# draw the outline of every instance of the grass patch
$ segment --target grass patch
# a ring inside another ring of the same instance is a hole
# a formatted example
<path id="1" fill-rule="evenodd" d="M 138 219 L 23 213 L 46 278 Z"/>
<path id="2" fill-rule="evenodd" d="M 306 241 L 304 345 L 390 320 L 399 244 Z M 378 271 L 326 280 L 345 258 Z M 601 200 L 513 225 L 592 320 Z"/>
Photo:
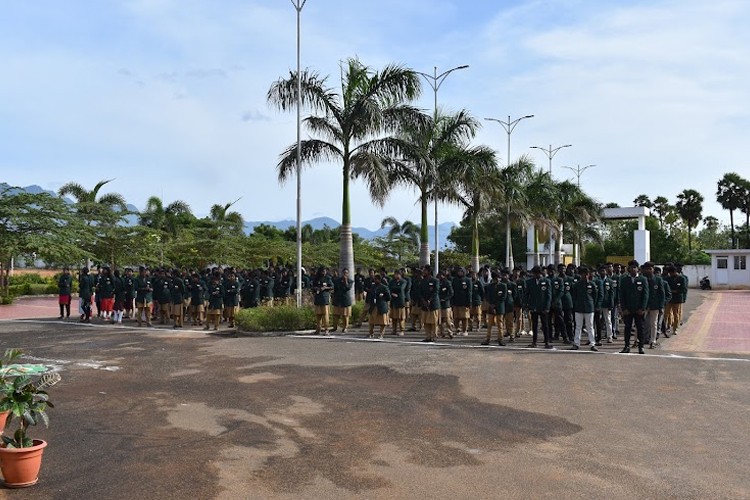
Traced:
<path id="1" fill-rule="evenodd" d="M 281 332 L 286 331 L 309 330 L 315 328 L 315 319 L 313 307 L 305 306 L 299 309 L 295 306 L 285 305 L 272 307 L 260 307 L 244 309 L 240 310 L 236 318 L 236 323 L 241 330 L 253 332 Z"/>

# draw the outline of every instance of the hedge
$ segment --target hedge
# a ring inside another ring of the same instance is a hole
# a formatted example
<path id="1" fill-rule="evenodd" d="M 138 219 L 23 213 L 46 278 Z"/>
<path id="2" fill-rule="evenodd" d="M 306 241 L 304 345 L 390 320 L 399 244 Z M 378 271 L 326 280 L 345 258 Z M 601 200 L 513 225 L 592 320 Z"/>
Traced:
<path id="1" fill-rule="evenodd" d="M 251 332 L 290 332 L 302 330 L 312 330 L 316 328 L 314 310 L 312 306 L 304 306 L 298 309 L 295 305 L 281 305 L 272 307 L 261 307 L 241 309 L 237 315 L 236 320 L 237 325 L 240 330 Z M 352 323 L 357 323 L 363 311 L 363 303 L 357 303 L 352 308 Z"/>

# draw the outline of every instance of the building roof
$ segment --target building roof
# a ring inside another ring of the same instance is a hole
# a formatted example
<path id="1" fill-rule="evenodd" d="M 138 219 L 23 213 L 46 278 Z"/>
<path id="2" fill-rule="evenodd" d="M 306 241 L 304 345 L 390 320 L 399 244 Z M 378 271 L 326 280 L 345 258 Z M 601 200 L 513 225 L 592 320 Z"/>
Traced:
<path id="1" fill-rule="evenodd" d="M 750 249 L 712 249 L 708 250 L 704 250 L 704 252 L 710 255 L 750 255 Z"/>

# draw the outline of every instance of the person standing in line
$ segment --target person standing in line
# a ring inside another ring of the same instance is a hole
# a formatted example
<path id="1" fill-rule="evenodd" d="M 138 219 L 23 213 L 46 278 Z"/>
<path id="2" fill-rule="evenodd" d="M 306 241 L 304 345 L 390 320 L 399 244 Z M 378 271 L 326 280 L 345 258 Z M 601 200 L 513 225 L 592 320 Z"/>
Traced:
<path id="1" fill-rule="evenodd" d="M 376 326 L 379 331 L 379 339 L 383 339 L 384 330 L 388 323 L 388 315 L 389 309 L 388 304 L 391 299 L 389 287 L 383 283 L 382 277 L 379 273 L 375 273 L 373 277 L 372 285 L 367 291 L 366 296 L 368 315 L 369 338 L 374 338 Z"/>
<path id="2" fill-rule="evenodd" d="M 465 276 L 465 271 L 461 266 L 456 270 L 456 275 L 452 281 L 453 296 L 452 301 L 452 317 L 455 321 L 456 335 L 468 336 L 469 321 L 470 317 L 470 309 L 472 302 L 472 280 Z"/>
<path id="3" fill-rule="evenodd" d="M 472 285 L 471 304 L 468 332 L 473 332 L 474 330 L 479 331 L 482 313 L 481 308 L 484 297 L 484 286 L 478 278 L 477 273 L 472 271 L 470 275 Z"/>
<path id="4" fill-rule="evenodd" d="M 682 309 L 687 297 L 687 281 L 685 277 L 678 272 L 676 266 L 670 266 L 664 270 L 668 273 L 666 280 L 669 285 L 672 296 L 665 313 L 668 332 L 675 336 L 682 320 Z"/>
<path id="5" fill-rule="evenodd" d="M 113 284 L 114 282 L 114 303 L 111 323 L 122 324 L 123 313 L 125 302 L 125 298 L 126 292 L 124 279 L 121 275 L 118 268 L 114 272 Z"/>
<path id="6" fill-rule="evenodd" d="M 525 325 L 524 324 L 524 319 L 526 303 L 526 272 L 519 268 L 516 268 L 513 272 L 513 280 L 516 288 L 514 298 L 515 296 L 514 307 L 514 330 L 517 336 L 523 336 L 527 334 Z"/>
<path id="7" fill-rule="evenodd" d="M 316 329 L 315 334 L 318 335 L 322 333 L 328 336 L 329 320 L 329 313 L 330 295 L 333 288 L 333 284 L 327 275 L 322 265 L 318 270 L 312 283 L 312 287 L 314 299 L 314 306 L 316 321 Z"/>
<path id="8" fill-rule="evenodd" d="M 653 263 L 647 261 L 642 268 L 642 274 L 647 279 L 649 292 L 647 311 L 645 317 L 645 327 L 644 342 L 648 340 L 650 349 L 654 349 L 657 345 L 659 318 L 660 312 L 664 309 L 666 297 L 664 282 L 660 276 L 655 275 Z"/>
<path id="9" fill-rule="evenodd" d="M 114 295 L 115 289 L 110 267 L 104 267 L 100 272 L 98 276 L 98 280 L 96 288 L 96 295 L 99 306 L 99 315 L 102 316 L 105 321 L 111 319 L 114 305 Z"/>
<path id="10" fill-rule="evenodd" d="M 404 336 L 406 312 L 406 290 L 407 282 L 402 276 L 401 271 L 397 269 L 394 273 L 393 280 L 388 284 L 390 296 L 390 316 L 392 323 L 392 335 Z"/>
<path id="11" fill-rule="evenodd" d="M 583 266 L 579 269 L 580 280 L 572 287 L 572 296 L 574 305 L 575 321 L 575 335 L 570 350 L 579 350 L 581 343 L 581 337 L 584 327 L 588 333 L 590 347 L 592 351 L 598 351 L 595 340 L 594 317 L 595 311 L 598 306 L 599 300 L 598 294 L 599 290 L 597 284 L 591 281 L 591 272 L 587 267 Z"/>
<path id="12" fill-rule="evenodd" d="M 218 271 L 217 271 L 212 274 L 210 283 L 207 290 L 208 300 L 208 307 L 206 325 L 203 330 L 209 330 L 212 323 L 213 325 L 213 330 L 217 332 L 221 321 L 223 304 L 224 304 L 224 287 L 221 282 L 221 277 Z"/>
<path id="13" fill-rule="evenodd" d="M 620 304 L 624 325 L 624 334 L 625 346 L 620 353 L 630 353 L 630 342 L 633 323 L 635 323 L 638 349 L 639 354 L 645 354 L 643 347 L 645 339 L 644 324 L 644 317 L 647 309 L 649 297 L 649 291 L 648 282 L 645 277 L 639 275 L 639 265 L 637 261 L 633 260 L 628 263 L 627 274 L 620 278 L 619 286 Z"/>
<path id="14" fill-rule="evenodd" d="M 620 313 L 619 306 L 620 302 L 619 287 L 620 279 L 622 276 L 620 264 L 611 264 L 607 264 L 607 276 L 610 278 L 612 286 L 613 303 L 615 304 L 611 311 L 611 318 L 613 339 L 616 340 L 619 333 L 619 325 Z"/>
<path id="15" fill-rule="evenodd" d="M 501 272 L 501 281 L 506 287 L 507 291 L 505 305 L 505 311 L 503 316 L 504 330 L 509 337 L 509 342 L 515 342 L 514 323 L 514 312 L 516 299 L 515 294 L 516 292 L 515 283 L 510 280 L 510 271 L 505 267 Z"/>
<path id="16" fill-rule="evenodd" d="M 69 267 L 65 266 L 62 273 L 58 279 L 58 299 L 60 314 L 59 319 L 69 319 L 70 315 L 72 296 L 72 286 L 73 282 Z"/>
<path id="17" fill-rule="evenodd" d="M 597 333 L 598 343 L 606 337 L 607 343 L 613 343 L 613 332 L 611 320 L 611 309 L 615 307 L 613 291 L 612 281 L 607 274 L 606 267 L 602 265 L 598 267 L 599 282 L 600 305 L 599 316 L 597 325 L 598 335 Z"/>
<path id="18" fill-rule="evenodd" d="M 81 322 L 90 323 L 92 314 L 91 307 L 94 286 L 94 279 L 89 275 L 89 271 L 87 267 L 82 267 L 79 277 L 79 299 L 82 311 Z"/>
<path id="19" fill-rule="evenodd" d="M 419 294 L 420 300 L 420 306 L 422 310 L 422 324 L 424 325 L 426 336 L 423 342 L 435 342 L 437 326 L 439 322 L 440 306 L 440 298 L 439 296 L 440 282 L 432 276 L 432 270 L 430 265 L 425 265 L 422 272 L 422 279 L 420 283 L 420 290 Z"/>
<path id="20" fill-rule="evenodd" d="M 342 328 L 342 333 L 347 333 L 351 314 L 352 301 L 350 292 L 354 284 L 349 277 L 349 269 L 342 269 L 342 275 L 334 280 L 333 285 L 333 327 L 332 332 L 337 331 L 340 321 Z"/>
<path id="21" fill-rule="evenodd" d="M 564 322 L 564 313 L 562 307 L 562 297 L 564 293 L 564 279 L 556 275 L 556 270 L 554 264 L 549 264 L 546 269 L 548 278 L 552 286 L 552 299 L 550 313 L 548 316 L 548 328 L 552 340 L 559 340 L 562 335 L 563 342 L 568 340 Z"/>
<path id="22" fill-rule="evenodd" d="M 136 293 L 135 301 L 136 307 L 136 316 L 138 327 L 142 326 L 143 319 L 147 321 L 147 326 L 152 326 L 151 317 L 151 305 L 153 298 L 153 289 L 151 277 L 144 266 L 139 266 L 139 274 L 135 281 Z"/>
<path id="23" fill-rule="evenodd" d="M 499 346 L 505 346 L 504 339 L 504 325 L 505 307 L 508 293 L 507 284 L 501 281 L 498 273 L 493 271 L 491 275 L 492 280 L 488 287 L 488 295 L 490 306 L 488 310 L 487 323 L 487 331 L 485 340 L 481 345 L 490 345 L 492 338 L 492 330 L 493 326 L 497 326 L 497 341 Z"/>
<path id="24" fill-rule="evenodd" d="M 199 275 L 197 273 L 193 273 L 191 277 L 190 293 L 191 303 L 191 326 L 202 326 L 204 319 L 204 302 L 206 294 L 206 286 L 200 279 Z"/>
<path id="25" fill-rule="evenodd" d="M 533 277 L 526 280 L 526 305 L 531 317 L 532 339 L 532 343 L 527 347 L 532 348 L 537 348 L 538 331 L 541 325 L 546 350 L 547 349 L 554 349 L 551 343 L 550 335 L 547 318 L 550 310 L 552 298 L 552 291 L 550 281 L 542 275 L 542 271 L 540 266 L 533 266 L 532 271 Z"/>
<path id="26" fill-rule="evenodd" d="M 563 341 L 564 344 L 572 344 L 574 336 L 574 308 L 572 294 L 572 289 L 575 283 L 574 278 L 566 273 L 566 266 L 563 264 L 558 264 L 558 277 L 562 279 L 563 287 L 563 291 L 561 297 L 561 305 L 563 313 L 563 321 L 566 337 Z"/>
<path id="27" fill-rule="evenodd" d="M 185 284 L 181 277 L 180 273 L 178 269 L 173 269 L 171 275 L 169 282 L 170 286 L 170 313 L 173 323 L 173 328 L 182 328 L 184 319 L 183 309 L 184 305 L 184 297 L 186 294 L 186 289 Z"/>
<path id="28" fill-rule="evenodd" d="M 440 290 L 439 288 L 440 306 L 439 337 L 444 338 L 446 335 L 446 326 L 448 338 L 453 338 L 454 328 L 451 305 L 454 293 L 451 281 L 448 276 L 447 272 L 443 271 L 439 275 Z"/>
<path id="29" fill-rule="evenodd" d="M 411 326 L 408 331 L 413 332 L 418 332 L 422 327 L 422 319 L 423 313 L 421 305 L 421 299 L 420 295 L 421 291 L 421 283 L 422 279 L 419 269 L 416 268 L 412 270 L 413 275 L 412 278 L 412 285 L 410 297 L 411 301 L 410 313 L 411 321 Z"/>
<path id="30" fill-rule="evenodd" d="M 136 294 L 135 279 L 133 275 L 133 269 L 129 267 L 125 269 L 125 275 L 123 278 L 125 290 L 124 313 L 124 318 L 129 319 L 133 318 L 134 302 Z"/>

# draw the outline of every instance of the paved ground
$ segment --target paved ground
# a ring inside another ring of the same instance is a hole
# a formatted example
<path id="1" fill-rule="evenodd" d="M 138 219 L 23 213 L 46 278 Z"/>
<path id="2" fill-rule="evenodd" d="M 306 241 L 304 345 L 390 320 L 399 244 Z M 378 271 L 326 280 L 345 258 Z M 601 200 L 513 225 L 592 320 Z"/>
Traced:
<path id="1" fill-rule="evenodd" d="M 55 321 L 0 321 L 0 347 L 21 346 L 31 357 L 59 369 L 64 380 L 52 389 L 51 428 L 33 431 L 49 441 L 39 485 L 22 492 L 0 492 L 0 497 L 47 498 L 417 498 L 750 498 L 750 478 L 747 473 L 750 355 L 676 351 L 681 343 L 701 345 L 694 337 L 704 331 L 693 323 L 706 321 L 700 294 L 691 294 L 695 313 L 677 336 L 646 356 L 613 354 L 621 344 L 599 353 L 478 347 L 476 336 L 440 345 L 422 345 L 416 336 L 384 342 L 349 338 L 241 338 L 206 335 L 201 331 L 82 325 Z M 721 299 L 713 318 L 732 302 Z"/>

